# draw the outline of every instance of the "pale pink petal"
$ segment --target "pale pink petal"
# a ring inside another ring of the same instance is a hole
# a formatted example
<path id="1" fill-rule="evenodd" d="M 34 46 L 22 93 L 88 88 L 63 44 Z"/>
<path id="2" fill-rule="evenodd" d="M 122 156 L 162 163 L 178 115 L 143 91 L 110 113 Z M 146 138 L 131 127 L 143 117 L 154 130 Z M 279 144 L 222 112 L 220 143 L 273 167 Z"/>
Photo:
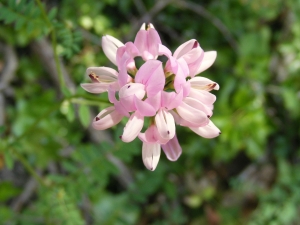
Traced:
<path id="1" fill-rule="evenodd" d="M 182 149 L 179 143 L 176 134 L 170 141 L 165 144 L 162 144 L 161 146 L 167 157 L 170 161 L 176 161 L 180 156 L 182 152 Z"/>
<path id="2" fill-rule="evenodd" d="M 160 146 L 160 144 L 156 143 L 149 143 L 143 142 L 142 151 L 142 156 L 143 162 L 147 169 L 154 171 L 159 161 L 161 151 Z"/>
<path id="3" fill-rule="evenodd" d="M 187 62 L 189 69 L 189 76 L 192 77 L 193 77 L 198 74 L 198 69 L 203 60 L 204 56 L 204 52 L 200 47 L 192 50 L 187 54 L 183 56 L 184 60 Z"/>
<path id="4" fill-rule="evenodd" d="M 219 90 L 219 85 L 216 83 L 207 78 L 198 76 L 196 77 L 194 77 L 188 81 L 191 83 L 191 87 L 196 89 L 210 91 L 214 89 L 215 90 Z"/>
<path id="5" fill-rule="evenodd" d="M 163 109 L 160 109 L 155 117 L 155 121 L 159 135 L 164 139 L 171 139 L 174 137 L 175 133 L 175 122 L 173 116 L 167 111 Z"/>
<path id="6" fill-rule="evenodd" d="M 205 126 L 199 127 L 190 127 L 191 130 L 200 136 L 204 137 L 205 138 L 214 138 L 220 135 L 221 133 L 219 129 L 214 125 L 212 121 L 208 121 L 210 122 Z"/>
<path id="7" fill-rule="evenodd" d="M 190 40 L 180 45 L 175 51 L 173 55 L 176 59 L 178 59 L 195 47 L 197 47 L 199 45 L 197 41 L 198 40 L 193 39 L 191 40 Z"/>
<path id="8" fill-rule="evenodd" d="M 163 71 L 162 64 L 160 61 L 156 60 L 149 60 L 142 65 L 138 71 L 135 78 L 135 82 L 144 84 L 146 87 L 147 95 L 150 96 L 155 96 L 159 91 L 163 90 L 165 82 L 165 76 Z"/>
<path id="9" fill-rule="evenodd" d="M 138 135 L 142 129 L 144 122 L 144 117 L 137 112 L 134 112 L 130 117 L 125 127 L 124 128 L 122 136 L 120 137 L 122 141 L 126 142 L 130 142 L 134 140 Z"/>
<path id="10" fill-rule="evenodd" d="M 116 103 L 117 102 L 116 95 L 115 97 L 116 92 L 113 88 L 109 87 L 108 90 L 108 98 L 111 103 Z"/>
<path id="11" fill-rule="evenodd" d="M 181 69 L 183 73 L 185 78 L 189 75 L 190 71 L 189 73 L 189 67 L 186 61 L 182 58 L 181 58 L 177 60 L 178 65 Z"/>
<path id="12" fill-rule="evenodd" d="M 108 89 L 110 84 L 108 83 L 83 83 L 85 84 L 81 84 L 81 87 L 85 90 L 91 93 L 96 93 L 94 94 L 106 92 Z"/>
<path id="13" fill-rule="evenodd" d="M 135 95 L 137 98 L 142 99 L 145 95 L 145 85 L 140 83 L 130 83 L 125 85 L 120 89 L 119 93 L 119 97 L 121 98 L 125 98 L 126 97 Z"/>
<path id="14" fill-rule="evenodd" d="M 184 100 L 184 102 L 196 109 L 200 110 L 198 111 L 202 111 L 209 117 L 213 116 L 212 115 L 212 111 L 211 108 L 204 104 L 200 101 L 194 98 L 190 97 L 186 97 Z"/>
<path id="15" fill-rule="evenodd" d="M 201 126 L 207 122 L 208 120 L 207 114 L 203 112 L 203 111 L 193 107 L 185 102 L 182 102 L 181 105 L 176 108 L 177 113 L 185 120 L 193 124 L 195 125 L 193 126 Z"/>
<path id="16" fill-rule="evenodd" d="M 135 96 L 134 98 L 134 102 L 137 110 L 142 116 L 149 116 L 147 117 L 154 116 L 156 114 L 156 110 L 148 103 L 139 99 Z"/>
<path id="17" fill-rule="evenodd" d="M 124 116 L 120 114 L 114 109 L 116 108 L 112 106 L 102 110 L 95 118 L 92 124 L 93 128 L 99 130 L 104 130 L 111 127 L 115 125 L 121 121 L 123 117 Z"/>
<path id="18" fill-rule="evenodd" d="M 203 59 L 199 67 L 196 71 L 195 74 L 198 74 L 204 71 L 210 67 L 214 62 L 216 58 L 217 54 L 217 52 L 215 51 L 208 51 L 210 52 L 205 52 L 204 55 Z"/>
<path id="19" fill-rule="evenodd" d="M 117 49 L 122 46 L 124 46 L 124 44 L 122 42 L 115 38 L 109 35 L 106 35 L 102 37 L 102 48 L 105 54 L 110 61 L 116 65 L 117 65 L 116 59 Z"/>
<path id="20" fill-rule="evenodd" d="M 189 97 L 192 97 L 202 102 L 207 105 L 212 105 L 216 100 L 216 96 L 207 91 L 194 89 L 195 88 L 191 88 L 190 90 Z"/>
<path id="21" fill-rule="evenodd" d="M 95 79 L 99 82 L 109 83 L 116 82 L 118 78 L 118 72 L 115 70 L 111 68 L 105 67 L 89 67 L 86 71 L 86 75 L 90 77 L 93 81 Z"/>

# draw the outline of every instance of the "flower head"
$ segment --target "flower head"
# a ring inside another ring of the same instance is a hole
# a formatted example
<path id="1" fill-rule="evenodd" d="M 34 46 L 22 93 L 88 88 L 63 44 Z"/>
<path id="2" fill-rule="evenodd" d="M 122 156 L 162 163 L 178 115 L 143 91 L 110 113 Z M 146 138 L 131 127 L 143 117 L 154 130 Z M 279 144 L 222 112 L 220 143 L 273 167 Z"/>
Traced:
<path id="1" fill-rule="evenodd" d="M 123 43 L 112 36 L 107 35 L 102 38 L 102 47 L 105 54 L 112 63 L 116 65 L 117 70 L 106 67 L 89 67 L 86 73 L 91 79 L 92 83 L 82 84 L 82 88 L 91 93 L 99 93 L 108 92 L 108 98 L 113 105 L 103 110 L 94 118 L 93 125 L 94 129 L 103 130 L 109 128 L 119 123 L 125 117 L 129 118 L 119 138 L 125 142 L 131 142 L 137 137 L 143 142 L 142 151 L 142 157 L 144 164 L 148 169 L 153 171 L 157 166 L 162 148 L 169 161 L 176 161 L 182 153 L 176 134 L 176 125 L 185 126 L 200 136 L 207 138 L 214 138 L 222 132 L 210 120 L 213 114 L 213 107 L 216 97 L 210 91 L 219 89 L 219 85 L 211 80 L 197 75 L 210 67 L 216 59 L 216 51 L 204 52 L 197 40 L 193 39 L 186 42 L 179 46 L 173 54 L 166 46 L 162 45 L 159 35 L 152 24 L 143 24 L 136 36 L 134 42 Z M 135 57 L 141 57 L 144 62 L 138 69 L 135 63 Z M 163 63 L 157 59 L 161 54 L 168 58 L 167 62 Z M 150 125 L 143 130 L 145 117 L 150 118 Z"/>

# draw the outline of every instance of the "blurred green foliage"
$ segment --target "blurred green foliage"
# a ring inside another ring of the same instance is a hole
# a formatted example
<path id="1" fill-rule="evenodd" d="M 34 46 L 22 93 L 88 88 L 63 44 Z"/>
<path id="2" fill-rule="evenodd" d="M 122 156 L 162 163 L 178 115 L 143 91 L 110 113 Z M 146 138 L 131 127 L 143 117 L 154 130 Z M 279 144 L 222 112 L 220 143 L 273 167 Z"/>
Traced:
<path id="1" fill-rule="evenodd" d="M 288 225 L 299 224 L 300 187 L 300 122 L 300 91 L 300 0 L 260 0 L 184 1 L 162 1 L 68 0 L 58 1 L 0 0 L 0 72 L 0 88 L 0 111 L 5 115 L 0 123 L 0 224 L 7 225 L 72 224 L 156 224 L 211 224 Z M 184 152 L 177 162 L 169 162 L 162 153 L 159 165 L 153 173 L 144 168 L 141 157 L 141 142 L 123 143 L 119 138 L 126 120 L 106 133 L 93 131 L 90 127 L 92 116 L 107 106 L 106 95 L 97 96 L 86 93 L 79 86 L 88 79 L 84 76 L 87 66 L 112 66 L 101 49 L 101 36 L 107 34 L 114 36 L 124 42 L 132 40 L 143 22 L 153 23 L 165 44 L 174 51 L 180 44 L 192 38 L 197 39 L 204 50 L 215 50 L 219 53 L 215 64 L 202 74 L 220 84 L 220 90 L 214 93 L 217 97 L 212 121 L 223 131 L 217 139 L 209 140 L 200 137 L 185 128 L 177 127 L 177 133 Z M 5 52 L 5 46 L 11 47 L 16 56 L 17 67 L 10 82 L 4 84 L 5 71 L 13 59 Z M 43 41 L 51 47 L 52 51 L 36 46 Z M 53 55 L 43 61 L 42 53 Z M 62 69 L 53 57 L 62 61 Z M 60 81 L 68 73 L 70 78 Z M 35 185 L 30 189 L 33 180 Z"/>

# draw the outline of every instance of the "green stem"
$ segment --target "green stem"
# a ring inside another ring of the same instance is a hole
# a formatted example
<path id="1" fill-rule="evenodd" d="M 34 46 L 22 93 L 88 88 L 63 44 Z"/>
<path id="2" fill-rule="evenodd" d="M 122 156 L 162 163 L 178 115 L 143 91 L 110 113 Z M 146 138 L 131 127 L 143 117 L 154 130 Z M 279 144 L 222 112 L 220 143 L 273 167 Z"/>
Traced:
<path id="1" fill-rule="evenodd" d="M 23 156 L 14 149 L 12 148 L 10 148 L 11 153 L 20 161 L 27 170 L 40 184 L 45 186 L 49 186 L 40 176 L 33 168 Z"/>

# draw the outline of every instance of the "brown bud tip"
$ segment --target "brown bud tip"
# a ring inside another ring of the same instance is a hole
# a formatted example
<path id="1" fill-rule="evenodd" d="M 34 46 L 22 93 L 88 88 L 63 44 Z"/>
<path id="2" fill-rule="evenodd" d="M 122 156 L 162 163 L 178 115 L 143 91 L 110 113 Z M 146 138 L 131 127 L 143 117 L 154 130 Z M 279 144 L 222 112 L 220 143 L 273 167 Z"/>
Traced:
<path id="1" fill-rule="evenodd" d="M 210 115 L 207 115 L 207 118 L 210 118 Z"/>
<path id="2" fill-rule="evenodd" d="M 122 135 L 120 135 L 119 138 L 122 139 Z"/>
<path id="3" fill-rule="evenodd" d="M 151 167 L 150 170 L 153 171 L 153 167 Z"/>
<path id="4" fill-rule="evenodd" d="M 197 41 L 195 41 L 192 48 L 197 48 L 199 45 Z"/>
<path id="5" fill-rule="evenodd" d="M 221 132 L 218 133 L 221 134 Z"/>
<path id="6" fill-rule="evenodd" d="M 101 119 L 98 117 L 96 117 L 95 120 L 98 121 Z"/>

